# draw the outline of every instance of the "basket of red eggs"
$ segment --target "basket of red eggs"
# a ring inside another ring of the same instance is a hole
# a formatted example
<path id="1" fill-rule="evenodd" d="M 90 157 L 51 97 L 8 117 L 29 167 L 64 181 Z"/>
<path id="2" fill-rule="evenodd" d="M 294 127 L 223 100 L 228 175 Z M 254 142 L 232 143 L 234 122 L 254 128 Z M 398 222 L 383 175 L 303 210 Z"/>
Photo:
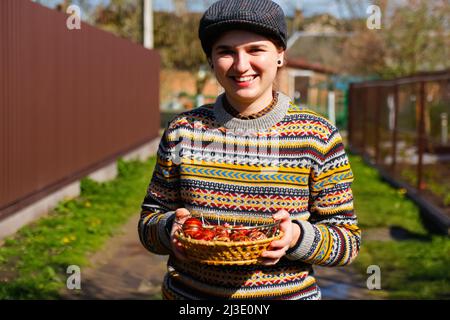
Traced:
<path id="1" fill-rule="evenodd" d="M 269 220 L 264 220 L 258 221 L 258 225 L 248 226 L 223 223 L 212 224 L 201 218 L 189 217 L 175 235 L 178 240 L 181 244 L 187 257 L 192 260 L 202 263 L 214 265 L 244 265 L 257 263 L 262 252 L 265 251 L 271 242 L 282 237 L 282 232 L 279 227 L 279 221 Z"/>

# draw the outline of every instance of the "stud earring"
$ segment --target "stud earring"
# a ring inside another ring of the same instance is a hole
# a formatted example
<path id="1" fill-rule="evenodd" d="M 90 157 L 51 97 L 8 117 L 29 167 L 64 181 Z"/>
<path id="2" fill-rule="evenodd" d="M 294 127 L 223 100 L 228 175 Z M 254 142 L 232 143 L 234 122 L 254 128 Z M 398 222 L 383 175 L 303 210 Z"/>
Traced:
<path id="1" fill-rule="evenodd" d="M 282 63 L 282 61 L 280 60 L 278 60 L 278 65 L 281 65 Z"/>

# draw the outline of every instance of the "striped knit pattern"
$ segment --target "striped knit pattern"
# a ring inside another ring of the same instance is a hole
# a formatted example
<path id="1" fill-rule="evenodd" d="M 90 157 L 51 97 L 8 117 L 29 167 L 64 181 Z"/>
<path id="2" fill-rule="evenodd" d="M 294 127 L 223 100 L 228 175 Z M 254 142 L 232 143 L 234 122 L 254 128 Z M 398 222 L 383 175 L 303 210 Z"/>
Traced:
<path id="1" fill-rule="evenodd" d="M 155 170 L 142 206 L 142 213 L 138 228 L 141 241 L 146 248 L 155 254 L 171 254 L 168 231 L 175 209 L 184 207 L 195 214 L 202 213 L 205 218 L 236 223 L 252 224 L 282 209 L 289 212 L 292 220 L 301 226 L 301 235 L 296 245 L 274 266 L 212 266 L 177 261 L 172 255 L 168 262 L 168 271 L 163 282 L 163 298 L 171 299 L 320 299 L 320 291 L 312 272 L 312 265 L 337 266 L 349 264 L 358 254 L 360 243 L 360 232 L 354 212 L 351 186 L 353 175 L 338 130 L 323 117 L 307 109 L 296 106 L 280 92 L 276 108 L 268 113 L 284 112 L 280 115 L 265 115 L 266 122 L 256 122 L 258 130 L 241 132 L 235 127 L 241 123 L 232 121 L 219 112 L 222 97 L 218 98 L 215 105 L 208 105 L 183 113 L 172 120 L 161 139 Z"/>

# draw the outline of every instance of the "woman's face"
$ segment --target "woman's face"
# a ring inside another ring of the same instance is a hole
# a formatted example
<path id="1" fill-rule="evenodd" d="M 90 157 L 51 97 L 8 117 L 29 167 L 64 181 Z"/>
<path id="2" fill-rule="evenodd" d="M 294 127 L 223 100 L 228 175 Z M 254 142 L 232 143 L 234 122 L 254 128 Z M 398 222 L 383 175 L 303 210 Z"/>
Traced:
<path id="1" fill-rule="evenodd" d="M 225 33 L 215 42 L 212 48 L 211 58 L 217 80 L 222 85 L 226 92 L 228 97 L 237 102 L 250 103 L 256 100 L 268 91 L 272 92 L 273 85 L 277 72 L 279 66 L 278 61 L 284 59 L 284 51 L 277 49 L 274 43 L 263 36 L 248 31 L 234 30 Z"/>

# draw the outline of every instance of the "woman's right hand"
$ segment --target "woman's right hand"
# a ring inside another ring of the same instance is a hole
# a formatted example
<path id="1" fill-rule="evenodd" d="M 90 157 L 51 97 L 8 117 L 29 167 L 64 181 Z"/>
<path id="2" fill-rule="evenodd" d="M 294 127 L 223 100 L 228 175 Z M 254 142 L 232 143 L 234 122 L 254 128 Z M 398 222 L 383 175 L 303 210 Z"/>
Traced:
<path id="1" fill-rule="evenodd" d="M 183 224 L 191 215 L 191 213 L 186 209 L 184 208 L 180 208 L 175 211 L 175 217 L 173 225 L 171 230 L 170 237 L 172 249 L 175 256 L 180 260 L 186 260 L 186 257 L 183 251 L 183 249 L 181 243 L 176 239 L 175 234 L 177 231 L 181 229 Z"/>

